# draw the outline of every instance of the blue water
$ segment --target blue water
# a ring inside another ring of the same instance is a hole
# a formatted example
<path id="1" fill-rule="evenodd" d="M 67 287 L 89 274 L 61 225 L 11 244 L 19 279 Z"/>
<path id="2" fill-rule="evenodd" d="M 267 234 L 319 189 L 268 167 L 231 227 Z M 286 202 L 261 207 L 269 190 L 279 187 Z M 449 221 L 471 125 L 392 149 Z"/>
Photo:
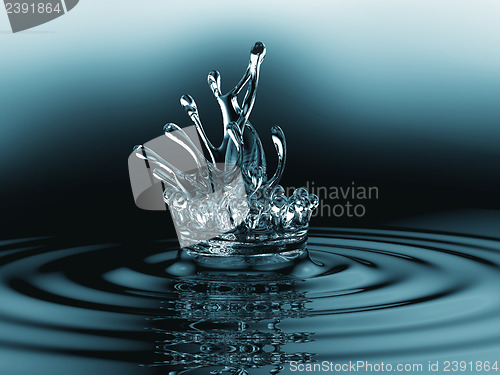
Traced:
<path id="1" fill-rule="evenodd" d="M 218 270 L 199 267 L 177 248 L 174 239 L 138 244 L 96 244 L 73 247 L 60 238 L 30 238 L 0 242 L 0 374 L 160 374 L 191 369 L 193 374 L 207 374 L 227 366 L 228 373 L 242 374 L 291 373 L 288 361 L 308 363 L 362 361 L 393 363 L 422 363 L 426 371 L 427 361 L 463 360 L 500 360 L 500 283 L 500 241 L 490 237 L 403 230 L 314 228 L 310 234 L 307 253 L 301 258 L 278 269 Z"/>

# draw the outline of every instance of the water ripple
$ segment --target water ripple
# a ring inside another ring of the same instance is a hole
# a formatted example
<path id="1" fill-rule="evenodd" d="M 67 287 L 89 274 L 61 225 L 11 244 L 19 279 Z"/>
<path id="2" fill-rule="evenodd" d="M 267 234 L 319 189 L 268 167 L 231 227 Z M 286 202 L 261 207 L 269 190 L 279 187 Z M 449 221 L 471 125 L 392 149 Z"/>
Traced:
<path id="1" fill-rule="evenodd" d="M 418 357 L 482 348 L 499 350 L 500 332 L 491 328 L 500 326 L 500 297 L 497 290 L 500 280 L 500 241 L 490 238 L 402 230 L 313 228 L 310 233 L 307 255 L 279 269 L 215 270 L 199 266 L 178 250 L 174 241 L 168 240 L 138 244 L 101 244 L 70 246 L 55 238 L 32 238 L 0 242 L 0 347 L 5 349 L 119 361 L 136 366 L 140 363 L 166 367 L 179 370 L 206 365 L 260 370 L 270 366 L 275 373 L 283 371 L 284 362 L 292 360 L 303 361 L 387 357 L 392 359 Z M 188 350 L 186 344 L 196 344 Z"/>

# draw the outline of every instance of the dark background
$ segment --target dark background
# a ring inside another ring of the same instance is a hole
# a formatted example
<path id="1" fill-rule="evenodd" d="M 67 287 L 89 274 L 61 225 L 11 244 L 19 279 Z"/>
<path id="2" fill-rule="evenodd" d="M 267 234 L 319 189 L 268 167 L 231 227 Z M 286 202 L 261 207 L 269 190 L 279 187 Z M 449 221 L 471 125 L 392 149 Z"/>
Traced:
<path id="1" fill-rule="evenodd" d="M 213 68 L 220 70 L 225 91 L 235 84 L 247 65 L 250 47 L 261 39 L 269 49 L 262 67 L 261 82 L 251 120 L 265 144 L 271 170 L 276 162 L 269 132 L 272 125 L 281 125 L 287 137 L 289 156 L 282 185 L 300 186 L 311 180 L 318 186 L 378 186 L 380 199 L 366 202 L 367 214 L 362 218 L 315 218 L 313 225 L 344 226 L 372 226 L 421 213 L 461 208 L 499 209 L 500 176 L 497 171 L 500 101 L 499 5 L 489 3 L 489 8 L 457 1 L 452 8 L 426 2 L 381 2 L 275 3 L 259 10 L 258 6 L 235 8 L 222 2 L 216 10 L 202 4 L 186 6 L 166 2 L 145 10 L 125 1 L 120 9 L 107 5 L 90 22 L 88 16 L 95 10 L 89 2 L 41 30 L 16 35 L 1 33 L 2 56 L 0 80 L 0 179 L 0 236 L 5 239 L 28 235 L 63 235 L 75 238 L 117 238 L 165 237 L 174 233 L 168 212 L 146 212 L 135 207 L 128 178 L 127 159 L 134 146 L 159 136 L 165 123 L 174 122 L 182 126 L 192 125 L 177 101 L 182 94 L 189 93 L 197 100 L 202 120 L 214 145 L 222 136 L 221 113 L 205 81 L 207 73 Z"/>

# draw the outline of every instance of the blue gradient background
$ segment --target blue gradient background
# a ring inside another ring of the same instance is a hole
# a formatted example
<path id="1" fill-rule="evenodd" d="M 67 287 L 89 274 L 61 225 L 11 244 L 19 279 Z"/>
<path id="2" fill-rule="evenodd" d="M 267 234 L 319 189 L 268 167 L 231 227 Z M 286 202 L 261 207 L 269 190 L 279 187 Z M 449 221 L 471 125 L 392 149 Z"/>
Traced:
<path id="1" fill-rule="evenodd" d="M 317 218 L 313 225 L 366 226 L 381 223 L 498 236 L 500 179 L 498 171 L 500 124 L 500 2 L 492 0 L 423 0 L 263 1 L 241 2 L 230 1 L 82 0 L 70 13 L 52 22 L 16 35 L 11 33 L 6 13 L 0 9 L 0 239 L 38 235 L 68 236 L 73 241 L 104 237 L 125 242 L 131 237 L 162 237 L 174 232 L 166 213 L 145 212 L 135 208 L 128 180 L 127 159 L 133 146 L 159 136 L 165 123 L 191 124 L 177 101 L 184 92 L 195 96 L 206 130 L 215 144 L 222 134 L 220 111 L 206 83 L 207 72 L 215 68 L 221 72 L 223 88 L 231 88 L 245 70 L 251 45 L 261 39 L 269 50 L 263 65 L 260 87 L 251 120 L 261 136 L 269 155 L 275 155 L 270 139 L 270 126 L 280 125 L 286 133 L 290 152 L 283 185 L 298 186 L 312 180 L 318 185 L 348 186 L 352 182 L 380 188 L 380 201 L 369 203 L 369 214 L 361 220 Z M 4 350 L 3 364 L 19 374 L 69 372 L 86 374 L 145 373 L 134 364 L 95 358 L 75 358 L 14 347 Z M 29 336 L 33 331 L 13 333 L 17 326 L 2 323 L 5 334 Z M 429 212 L 457 209 L 428 219 Z M 34 333 L 33 340 L 46 343 L 46 335 Z M 49 311 L 36 311 L 55 319 L 62 318 Z M 126 349 L 111 342 L 106 346 L 118 351 Z M 477 359 L 474 353 L 457 359 Z"/>
<path id="2" fill-rule="evenodd" d="M 190 125 L 177 100 L 182 93 L 190 93 L 197 100 L 205 127 L 216 144 L 222 133 L 219 110 L 206 84 L 207 72 L 215 67 L 222 73 L 223 87 L 232 87 L 244 70 L 252 42 L 263 40 L 268 50 L 252 120 L 268 150 L 271 165 L 275 162 L 270 137 L 270 127 L 278 123 L 286 132 L 290 154 L 284 184 L 298 186 L 307 180 L 326 185 L 360 184 L 380 186 L 382 200 L 367 220 L 376 220 L 428 210 L 462 207 L 496 208 L 500 203 L 496 195 L 500 184 L 497 167 L 500 120 L 500 23 L 500 4 L 495 1 L 385 1 L 233 2 L 107 1 L 85 0 L 63 18 L 19 34 L 11 34 L 5 12 L 0 12 L 1 73 L 0 84 L 0 144 L 4 155 L 0 160 L 1 185 L 5 227 L 10 233 L 23 226 L 23 230 L 45 233 L 64 232 L 84 223 L 97 228 L 116 219 L 115 227 L 138 218 L 152 218 L 134 210 L 128 182 L 126 159 L 134 145 L 156 137 L 166 122 Z"/>

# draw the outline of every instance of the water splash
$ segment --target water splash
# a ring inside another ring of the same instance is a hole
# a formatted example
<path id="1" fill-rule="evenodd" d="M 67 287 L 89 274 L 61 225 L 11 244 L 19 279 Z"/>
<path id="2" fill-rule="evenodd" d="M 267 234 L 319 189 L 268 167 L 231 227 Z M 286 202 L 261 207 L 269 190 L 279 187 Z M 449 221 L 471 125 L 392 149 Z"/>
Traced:
<path id="1" fill-rule="evenodd" d="M 284 188 L 278 184 L 285 168 L 287 150 L 284 132 L 279 126 L 272 126 L 272 138 L 277 154 L 277 166 L 273 174 L 269 177 L 264 150 L 259 135 L 248 120 L 255 102 L 260 73 L 260 68 L 266 54 L 264 43 L 257 42 L 251 50 L 249 64 L 242 78 L 229 92 L 223 94 L 220 72 L 213 70 L 208 75 L 208 83 L 222 111 L 224 134 L 221 144 L 216 147 L 209 140 L 203 127 L 195 100 L 189 95 L 183 95 L 180 101 L 194 125 L 201 141 L 199 148 L 184 130 L 176 124 L 167 124 L 164 129 L 165 136 L 185 150 L 196 166 L 192 171 L 183 171 L 145 146 L 138 146 L 135 151 L 137 157 L 144 160 L 149 168 L 153 165 L 153 176 L 162 183 L 164 200 L 170 209 L 178 230 L 179 237 L 190 240 L 190 249 L 198 253 L 220 254 L 237 253 L 250 256 L 258 244 L 261 252 L 275 252 L 287 249 L 289 245 L 304 242 L 312 213 L 318 204 L 318 197 L 301 188 L 297 189 L 290 198 L 286 196 Z M 239 192 L 234 182 L 240 175 L 243 181 L 245 201 L 235 206 L 232 202 L 238 201 L 235 197 Z M 208 229 L 207 241 L 192 237 Z M 237 97 L 246 87 L 246 92 L 240 105 Z M 216 192 L 221 193 L 214 199 Z"/>

